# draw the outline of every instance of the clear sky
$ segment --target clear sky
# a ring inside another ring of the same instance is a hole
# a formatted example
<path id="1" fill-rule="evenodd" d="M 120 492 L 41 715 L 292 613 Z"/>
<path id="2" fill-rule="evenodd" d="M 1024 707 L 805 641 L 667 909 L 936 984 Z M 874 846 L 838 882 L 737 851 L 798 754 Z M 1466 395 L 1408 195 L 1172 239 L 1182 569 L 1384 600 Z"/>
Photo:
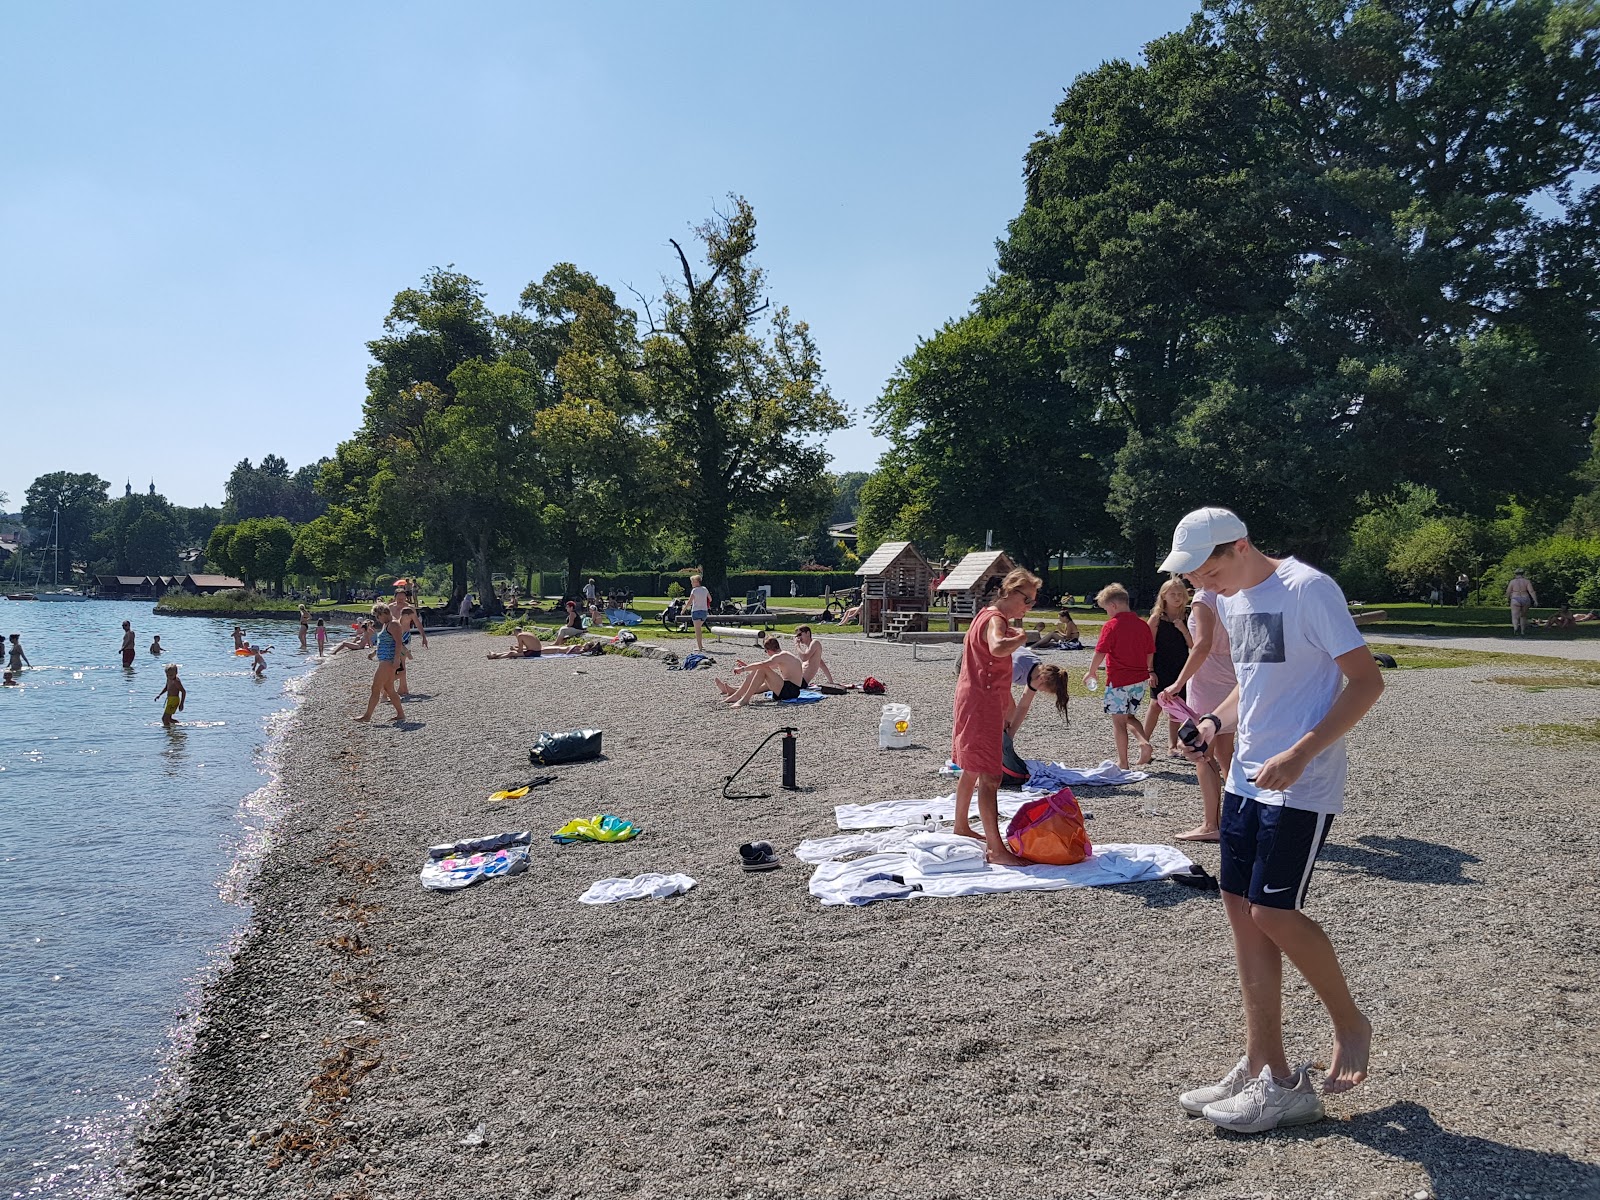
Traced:
<path id="1" fill-rule="evenodd" d="M 619 289 L 653 290 L 672 263 L 669 244 L 735 191 L 753 201 L 773 298 L 813 325 L 830 385 L 858 420 L 830 441 L 837 470 L 870 469 L 881 449 L 860 415 L 915 340 L 964 310 L 994 264 L 994 242 L 1021 204 L 1020 156 L 1074 76 L 1185 24 L 1198 0 L 808 3 L 341 3 L 246 5 L 8 0 L 0 5 L 0 486 L 14 512 L 35 475 L 67 469 L 157 488 L 178 504 L 221 503 L 223 479 L 237 460 L 277 452 L 295 467 L 328 453 L 359 424 L 366 351 L 395 292 L 446 263 L 482 281 L 495 310 L 511 310 L 522 287 L 557 261 L 572 261 Z"/>

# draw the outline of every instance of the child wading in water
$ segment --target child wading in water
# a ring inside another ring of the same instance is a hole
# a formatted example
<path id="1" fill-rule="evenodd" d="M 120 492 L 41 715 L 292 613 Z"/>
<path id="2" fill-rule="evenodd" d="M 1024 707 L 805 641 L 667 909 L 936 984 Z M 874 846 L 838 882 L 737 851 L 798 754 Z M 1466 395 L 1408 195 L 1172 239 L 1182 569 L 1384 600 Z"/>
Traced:
<path id="1" fill-rule="evenodd" d="M 179 668 L 178 664 L 170 664 L 165 667 L 166 676 L 164 686 L 153 699 L 158 700 L 165 696 L 166 701 L 161 724 L 169 726 L 175 724 L 174 714 L 183 710 L 186 699 L 186 690 L 178 675 Z"/>
<path id="2" fill-rule="evenodd" d="M 961 769 L 956 795 L 954 833 L 977 838 L 969 822 L 971 800 L 976 789 L 989 862 L 1010 866 L 1024 865 L 1006 846 L 998 812 L 998 789 L 1003 770 L 1003 748 L 1006 726 L 1014 711 L 1012 696 L 1013 653 L 1026 644 L 1027 634 L 1019 625 L 1034 601 L 1041 581 L 1025 569 L 1015 568 L 1005 578 L 993 605 L 977 613 L 964 638 L 960 680 L 955 691 L 952 758 Z"/>
<path id="3" fill-rule="evenodd" d="M 1141 748 L 1138 765 L 1148 764 L 1152 758 L 1152 748 L 1138 721 L 1138 707 L 1145 697 L 1146 685 L 1153 682 L 1154 637 L 1145 621 L 1131 611 L 1128 591 L 1118 582 L 1101 589 L 1095 600 L 1109 618 L 1101 630 L 1091 666 L 1083 682 L 1091 691 L 1098 687 L 1098 672 L 1102 662 L 1107 662 L 1107 681 L 1103 711 L 1112 716 L 1119 767 L 1129 769 L 1128 742 L 1130 729 Z"/>
<path id="4" fill-rule="evenodd" d="M 315 637 L 317 644 L 319 658 L 324 656 L 327 636 L 327 632 L 324 622 L 324 618 L 318 617 L 316 621 L 315 630 Z"/>

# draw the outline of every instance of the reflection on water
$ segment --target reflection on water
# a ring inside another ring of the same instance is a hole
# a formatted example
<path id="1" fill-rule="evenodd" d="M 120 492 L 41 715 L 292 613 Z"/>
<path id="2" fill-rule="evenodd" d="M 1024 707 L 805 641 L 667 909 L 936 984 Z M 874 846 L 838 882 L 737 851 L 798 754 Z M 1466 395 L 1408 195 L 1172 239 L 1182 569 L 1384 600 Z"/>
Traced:
<path id="1" fill-rule="evenodd" d="M 267 825 L 279 809 L 269 779 L 269 730 L 285 727 L 273 714 L 291 705 L 314 660 L 277 655 L 258 679 L 232 654 L 231 621 L 152 617 L 148 605 L 94 602 L 70 605 L 0 601 L 4 633 L 18 632 L 34 668 L 24 671 L 20 687 L 0 690 L 0 1027 L 7 1031 L 0 1063 L 0 1196 L 61 1189 L 89 1195 L 113 1189 L 111 1171 L 165 1056 L 181 1045 L 178 1015 L 198 1002 L 198 984 L 244 920 L 237 901 L 250 875 L 236 853 L 265 845 Z M 169 663 L 178 663 L 189 695 L 179 725 L 162 727 L 157 693 Z M 159 632 L 166 653 L 158 658 L 143 652 L 124 670 L 118 653 L 121 621 L 130 620 L 144 647 Z M 268 640 L 275 628 L 248 629 L 254 640 Z"/>

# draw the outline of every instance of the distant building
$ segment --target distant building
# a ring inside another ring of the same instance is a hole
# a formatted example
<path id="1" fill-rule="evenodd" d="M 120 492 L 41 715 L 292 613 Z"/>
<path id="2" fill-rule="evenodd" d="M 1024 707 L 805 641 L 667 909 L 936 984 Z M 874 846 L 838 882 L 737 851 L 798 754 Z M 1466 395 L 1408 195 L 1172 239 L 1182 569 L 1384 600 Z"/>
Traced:
<path id="1" fill-rule="evenodd" d="M 219 591 L 243 589 L 246 585 L 243 581 L 229 576 L 208 574 L 190 574 L 183 577 L 181 585 L 184 590 L 190 593 L 208 595 Z"/>

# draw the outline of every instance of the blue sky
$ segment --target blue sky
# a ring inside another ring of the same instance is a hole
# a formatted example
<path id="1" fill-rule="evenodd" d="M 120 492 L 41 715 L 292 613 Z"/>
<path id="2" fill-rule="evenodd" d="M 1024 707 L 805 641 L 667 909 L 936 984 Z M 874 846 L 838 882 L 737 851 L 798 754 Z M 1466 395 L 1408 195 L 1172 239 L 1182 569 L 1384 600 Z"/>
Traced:
<path id="1" fill-rule="evenodd" d="M 510 310 L 523 286 L 557 261 L 572 261 L 619 289 L 653 290 L 671 265 L 669 244 L 735 191 L 754 203 L 773 298 L 813 325 L 831 388 L 857 415 L 857 426 L 830 439 L 837 469 L 870 469 L 880 450 L 860 415 L 916 340 L 964 309 L 994 263 L 994 242 L 1021 204 L 1020 156 L 1073 77 L 1185 23 L 1195 2 L 1035 3 L 319 4 L 11 3 L 0 7 L 0 482 L 14 511 L 35 475 L 66 468 L 157 487 L 179 504 L 220 503 L 223 479 L 238 459 L 280 453 L 295 467 L 329 452 L 359 424 L 367 352 L 394 292 L 447 263 L 484 282 L 491 306 Z"/>

